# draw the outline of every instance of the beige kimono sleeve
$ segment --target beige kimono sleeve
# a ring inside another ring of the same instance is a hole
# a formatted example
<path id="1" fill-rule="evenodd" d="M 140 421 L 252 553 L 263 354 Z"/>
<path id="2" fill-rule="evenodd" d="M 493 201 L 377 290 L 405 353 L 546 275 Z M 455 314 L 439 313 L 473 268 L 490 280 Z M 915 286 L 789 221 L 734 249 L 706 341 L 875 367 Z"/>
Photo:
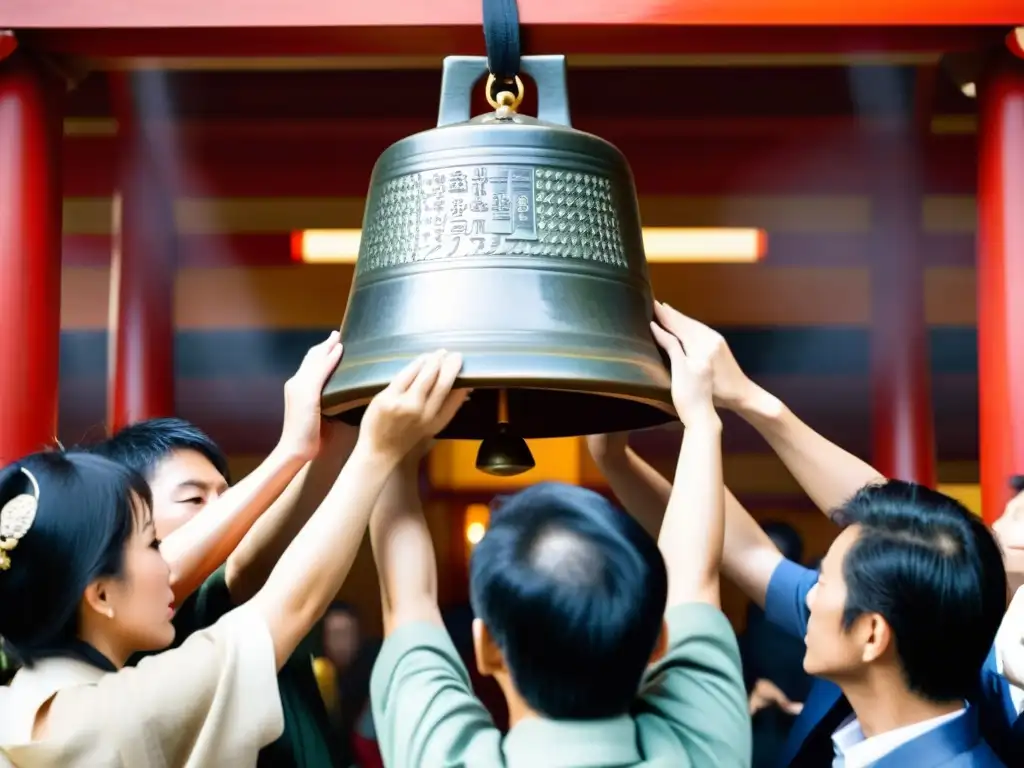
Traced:
<path id="1" fill-rule="evenodd" d="M 58 764 L 63 768 L 103 766 L 130 766 L 134 768 L 227 768 L 255 766 L 258 750 L 277 738 L 283 730 L 283 717 L 277 684 L 275 656 L 270 634 L 262 615 L 245 605 L 227 614 L 213 626 L 190 637 L 180 648 L 143 659 L 137 666 L 102 676 L 96 683 L 61 688 L 53 700 L 48 717 L 46 739 L 7 751 L 16 766 L 40 766 Z M 57 764 L 43 755 L 61 755 Z"/>

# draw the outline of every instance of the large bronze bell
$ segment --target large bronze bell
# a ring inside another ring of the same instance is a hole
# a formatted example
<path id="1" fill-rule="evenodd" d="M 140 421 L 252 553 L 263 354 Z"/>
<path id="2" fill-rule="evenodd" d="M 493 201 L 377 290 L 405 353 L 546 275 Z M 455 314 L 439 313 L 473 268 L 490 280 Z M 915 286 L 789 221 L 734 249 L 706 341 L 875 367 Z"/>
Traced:
<path id="1" fill-rule="evenodd" d="M 564 56 L 522 57 L 522 69 L 538 87 L 538 119 L 516 113 L 524 88 L 518 78 L 495 93 L 493 77 L 488 79 L 488 100 L 496 110 L 469 120 L 471 90 L 487 71 L 485 57 L 445 58 L 438 127 L 397 141 L 382 154 L 373 169 L 355 275 L 341 330 L 345 356 L 323 391 L 324 413 L 357 424 L 369 399 L 415 356 L 441 347 L 464 354 L 464 366 L 458 384 L 475 390 L 441 438 L 487 439 L 477 465 L 494 474 L 513 474 L 533 466 L 521 438 L 567 436 L 650 427 L 673 419 L 669 373 L 651 334 L 652 302 L 634 183 L 627 161 L 611 143 L 570 127 Z"/>

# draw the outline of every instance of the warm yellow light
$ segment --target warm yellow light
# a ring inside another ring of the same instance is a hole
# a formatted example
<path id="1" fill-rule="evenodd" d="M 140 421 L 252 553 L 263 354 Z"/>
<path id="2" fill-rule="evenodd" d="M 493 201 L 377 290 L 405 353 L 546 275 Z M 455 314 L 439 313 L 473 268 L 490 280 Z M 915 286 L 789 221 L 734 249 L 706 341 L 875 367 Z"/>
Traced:
<path id="1" fill-rule="evenodd" d="M 471 504 L 466 507 L 464 520 L 466 541 L 471 548 L 481 541 L 486 532 L 489 521 L 490 511 L 488 504 Z"/>
<path id="2" fill-rule="evenodd" d="M 754 228 L 694 228 L 672 227 L 646 227 L 642 230 L 646 258 L 650 262 L 756 262 L 765 255 L 767 240 L 765 231 Z"/>
<path id="3" fill-rule="evenodd" d="M 473 522 L 468 525 L 466 529 L 466 539 L 472 546 L 480 542 L 484 536 L 486 529 L 482 523 L 478 522 Z"/>
<path id="4" fill-rule="evenodd" d="M 765 231 L 755 228 L 644 227 L 642 231 L 647 262 L 674 263 L 745 263 L 756 262 L 763 258 L 767 249 L 767 239 Z M 295 232 L 292 238 L 292 256 L 294 260 L 306 263 L 355 263 L 358 254 L 361 229 L 312 229 Z"/>

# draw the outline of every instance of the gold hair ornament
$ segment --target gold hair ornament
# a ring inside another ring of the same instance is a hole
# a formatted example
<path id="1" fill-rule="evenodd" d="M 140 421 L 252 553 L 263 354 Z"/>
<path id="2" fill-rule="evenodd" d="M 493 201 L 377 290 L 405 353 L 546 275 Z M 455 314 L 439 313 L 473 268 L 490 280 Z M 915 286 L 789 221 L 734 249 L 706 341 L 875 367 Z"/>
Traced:
<path id="1" fill-rule="evenodd" d="M 28 478 L 32 488 L 32 493 L 22 493 L 7 501 L 0 510 L 0 571 L 8 570 L 11 565 L 10 553 L 27 533 L 33 525 L 38 507 L 40 492 L 38 483 L 33 475 L 28 469 L 21 467 L 21 471 Z"/>

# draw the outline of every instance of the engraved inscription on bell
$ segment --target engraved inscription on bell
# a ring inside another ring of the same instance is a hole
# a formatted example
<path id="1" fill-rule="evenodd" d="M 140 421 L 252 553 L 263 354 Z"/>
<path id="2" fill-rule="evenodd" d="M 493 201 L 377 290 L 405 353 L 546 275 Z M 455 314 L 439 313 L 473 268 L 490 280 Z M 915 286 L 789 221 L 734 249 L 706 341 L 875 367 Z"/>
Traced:
<path id="1" fill-rule="evenodd" d="M 396 177 L 374 188 L 364 225 L 357 270 L 359 274 L 421 261 L 455 259 L 463 257 L 507 256 L 554 257 L 594 261 L 627 269 L 627 265 L 611 183 L 607 178 L 590 173 L 543 168 L 491 164 L 453 167 Z"/>

